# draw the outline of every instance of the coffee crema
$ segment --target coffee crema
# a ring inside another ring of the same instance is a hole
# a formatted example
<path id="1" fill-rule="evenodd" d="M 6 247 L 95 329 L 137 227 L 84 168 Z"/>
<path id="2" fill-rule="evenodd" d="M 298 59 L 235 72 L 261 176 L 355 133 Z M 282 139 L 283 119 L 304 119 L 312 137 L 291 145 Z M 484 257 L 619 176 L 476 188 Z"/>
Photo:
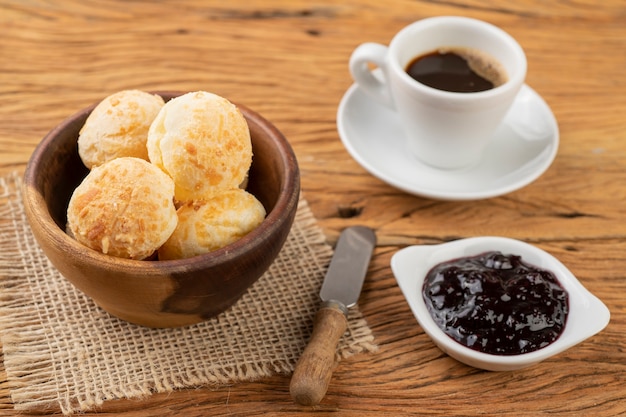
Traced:
<path id="1" fill-rule="evenodd" d="M 445 91 L 467 93 L 485 91 L 504 84 L 507 80 L 506 71 L 498 61 L 482 51 L 470 48 L 445 47 L 418 56 L 409 62 L 405 70 L 416 81 L 433 88 Z"/>

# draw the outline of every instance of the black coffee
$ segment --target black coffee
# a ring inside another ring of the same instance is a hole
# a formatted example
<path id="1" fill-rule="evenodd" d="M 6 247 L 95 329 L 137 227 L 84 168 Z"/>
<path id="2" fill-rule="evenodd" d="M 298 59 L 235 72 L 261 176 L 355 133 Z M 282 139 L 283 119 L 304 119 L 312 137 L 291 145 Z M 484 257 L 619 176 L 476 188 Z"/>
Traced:
<path id="1" fill-rule="evenodd" d="M 487 55 L 476 50 L 461 48 L 444 48 L 419 56 L 413 59 L 406 68 L 406 72 L 413 78 L 419 82 L 436 89 L 453 92 L 478 92 L 488 90 L 503 84 L 506 80 L 506 75 L 499 63 Z"/>

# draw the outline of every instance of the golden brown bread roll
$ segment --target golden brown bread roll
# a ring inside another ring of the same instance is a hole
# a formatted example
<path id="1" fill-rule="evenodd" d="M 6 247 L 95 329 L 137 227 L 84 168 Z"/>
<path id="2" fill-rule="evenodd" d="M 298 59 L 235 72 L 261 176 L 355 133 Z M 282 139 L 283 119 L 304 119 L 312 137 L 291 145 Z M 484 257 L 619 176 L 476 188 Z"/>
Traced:
<path id="1" fill-rule="evenodd" d="M 177 225 L 178 219 L 173 201 L 174 185 L 172 179 L 155 166 L 144 160 L 132 157 L 121 157 L 94 168 L 74 191 L 68 206 L 68 226 L 71 233 L 77 241 L 100 252 L 114 256 L 133 259 L 144 259 L 150 257 L 170 236 Z"/>
<path id="2" fill-rule="evenodd" d="M 263 220 L 266 214 L 265 207 L 251 194 L 239 188 L 231 190 L 224 191 L 207 200 L 200 200 L 183 204 L 178 210 L 178 225 L 172 235 L 159 250 L 159 260 L 187 258 L 217 250 L 241 238 L 258 226 Z"/>
<path id="3" fill-rule="evenodd" d="M 176 199 L 183 202 L 206 198 L 221 190 L 237 188 L 244 180 L 252 162 L 252 149 L 249 129 L 246 120 L 237 107 L 226 99 L 211 93 L 200 91 L 185 94 L 171 100 L 164 105 L 150 127 L 147 144 L 149 160 L 173 178 L 175 185 L 175 193 Z"/>
<path id="4" fill-rule="evenodd" d="M 78 143 L 78 151 L 83 162 L 89 169 L 119 157 L 135 157 L 148 160 L 148 154 L 146 144 L 149 127 L 163 105 L 164 101 L 160 96 L 137 90 L 124 90 L 108 96 L 97 105 L 87 119 L 79 134 Z"/>

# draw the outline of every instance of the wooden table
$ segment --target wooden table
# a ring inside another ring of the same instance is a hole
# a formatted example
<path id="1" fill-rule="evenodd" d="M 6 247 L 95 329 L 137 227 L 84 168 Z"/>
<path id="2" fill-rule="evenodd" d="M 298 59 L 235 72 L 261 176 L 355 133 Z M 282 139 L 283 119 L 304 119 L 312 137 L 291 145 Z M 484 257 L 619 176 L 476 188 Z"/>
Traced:
<path id="1" fill-rule="evenodd" d="M 289 415 L 330 412 L 342 415 L 595 415 L 623 415 L 626 411 L 626 65 L 626 3 L 620 0 L 564 2 L 486 0 L 431 1 L 317 0 L 273 0 L 185 1 L 0 0 L 0 98 L 0 173 L 23 169 L 32 150 L 47 131 L 68 115 L 116 91 L 129 88 L 149 90 L 208 90 L 251 107 L 275 123 L 293 145 L 301 168 L 303 193 L 331 244 L 346 225 L 365 224 L 376 229 L 379 240 L 359 304 L 381 348 L 377 354 L 361 354 L 339 364 L 324 401 L 315 408 L 296 406 L 288 394 L 288 374 L 214 390 L 193 389 L 136 400 L 107 402 L 96 414 L 117 413 L 122 416 Z M 339 140 L 335 122 L 338 102 L 352 82 L 346 65 L 351 51 L 365 40 L 387 43 L 400 28 L 422 17 L 451 14 L 480 18 L 500 26 L 514 36 L 525 49 L 529 63 L 527 82 L 549 103 L 560 125 L 561 142 L 557 158 L 546 173 L 527 187 L 504 196 L 480 201 L 444 202 L 408 195 L 374 178 L 351 158 Z M 495 373 L 469 368 L 442 354 L 417 325 L 388 267 L 392 254 L 405 245 L 442 242 L 479 235 L 501 235 L 528 241 L 554 254 L 576 274 L 584 285 L 607 304 L 613 317 L 603 332 L 540 365 L 516 372 Z M 0 371 L 0 415 L 14 415 L 4 369 Z"/>

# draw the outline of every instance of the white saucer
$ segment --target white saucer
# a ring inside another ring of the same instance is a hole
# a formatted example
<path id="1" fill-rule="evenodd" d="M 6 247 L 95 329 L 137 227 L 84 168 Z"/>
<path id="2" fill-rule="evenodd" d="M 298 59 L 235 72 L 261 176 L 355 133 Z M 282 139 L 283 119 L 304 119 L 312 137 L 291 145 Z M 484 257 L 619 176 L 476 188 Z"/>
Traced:
<path id="1" fill-rule="evenodd" d="M 540 176 L 550 165 L 556 156 L 559 140 L 559 129 L 555 118 L 547 103 L 532 89 L 526 85 L 522 87 L 514 104 L 489 145 L 481 162 L 471 167 L 458 170 L 443 170 L 426 165 L 411 154 L 407 148 L 405 138 L 396 113 L 373 100 L 356 85 L 352 85 L 341 100 L 337 116 L 338 131 L 343 144 L 354 159 L 374 176 L 391 185 L 410 194 L 441 200 L 473 200 L 493 197 L 511 192 L 529 184 Z"/>

